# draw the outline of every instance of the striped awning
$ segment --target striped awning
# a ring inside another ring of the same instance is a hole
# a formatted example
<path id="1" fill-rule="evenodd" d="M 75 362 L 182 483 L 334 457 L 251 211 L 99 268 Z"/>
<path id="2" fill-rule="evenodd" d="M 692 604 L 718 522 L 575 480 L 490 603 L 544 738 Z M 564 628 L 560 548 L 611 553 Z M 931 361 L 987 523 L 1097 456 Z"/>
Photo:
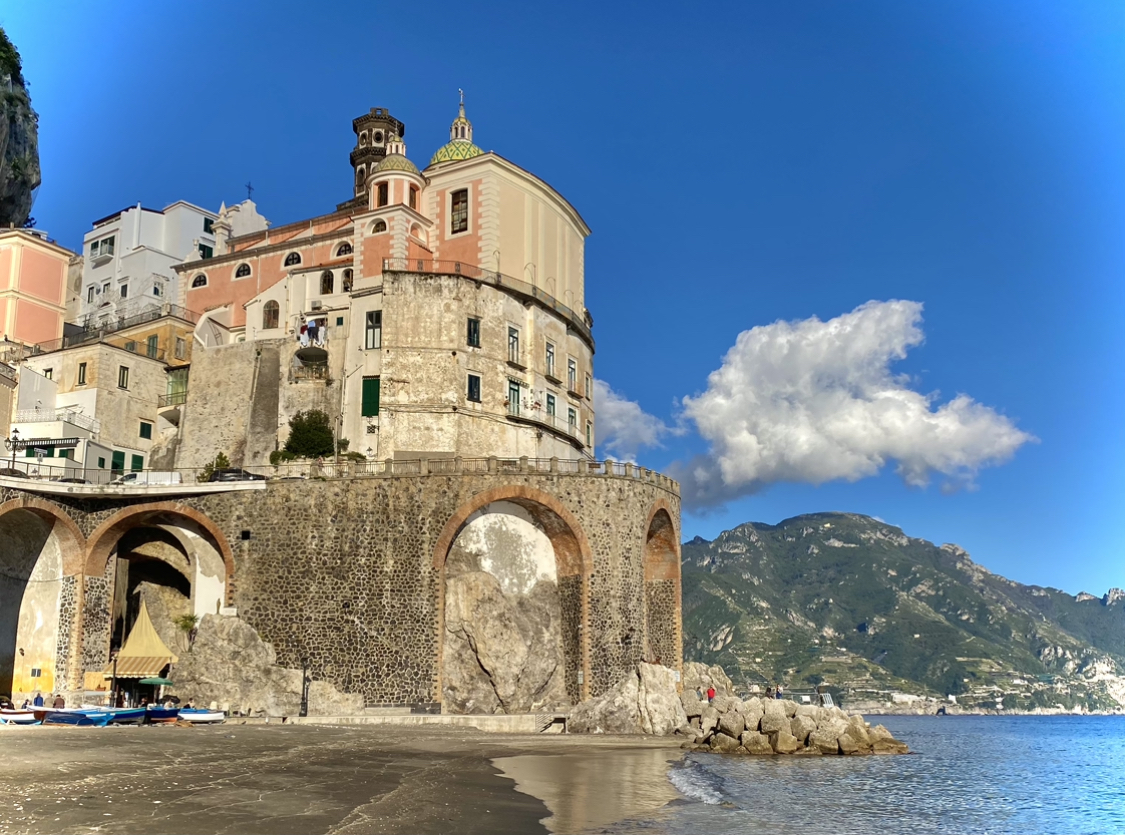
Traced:
<path id="1" fill-rule="evenodd" d="M 35 438 L 31 439 L 21 439 L 16 442 L 16 449 L 20 450 L 33 449 L 72 449 L 77 447 L 80 439 L 74 438 Z"/>
<path id="2" fill-rule="evenodd" d="M 116 668 L 116 678 L 145 678 L 159 676 L 170 662 L 169 656 L 162 656 L 147 657 L 127 656 L 118 658 Z M 113 674 L 113 666 L 112 661 L 105 672 L 105 678 L 111 678 Z"/>

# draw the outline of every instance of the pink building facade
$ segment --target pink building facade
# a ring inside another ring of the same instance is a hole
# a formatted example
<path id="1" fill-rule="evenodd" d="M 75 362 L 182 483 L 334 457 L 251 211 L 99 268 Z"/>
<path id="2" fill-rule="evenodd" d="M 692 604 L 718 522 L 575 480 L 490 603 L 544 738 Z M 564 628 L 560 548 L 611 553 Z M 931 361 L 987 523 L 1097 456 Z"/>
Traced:
<path id="1" fill-rule="evenodd" d="M 32 344 L 49 342 L 62 336 L 66 312 L 65 301 L 67 270 L 74 253 L 29 230 L 9 229 L 0 231 L 0 335 L 10 341 Z"/>

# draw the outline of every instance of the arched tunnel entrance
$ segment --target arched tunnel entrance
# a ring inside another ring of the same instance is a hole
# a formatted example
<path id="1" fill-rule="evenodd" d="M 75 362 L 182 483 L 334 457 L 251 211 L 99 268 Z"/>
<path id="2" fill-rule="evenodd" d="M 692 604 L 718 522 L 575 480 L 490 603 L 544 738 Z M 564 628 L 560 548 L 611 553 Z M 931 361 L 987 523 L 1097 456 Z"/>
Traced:
<path id="1" fill-rule="evenodd" d="M 588 552 L 575 521 L 564 519 L 554 499 L 494 491 L 480 496 L 452 518 L 435 555 L 442 597 L 439 654 L 442 710 L 451 713 L 523 713 L 564 708 L 584 698 L 586 655 L 583 628 L 589 567 Z"/>
<path id="2" fill-rule="evenodd" d="M 74 573 L 81 563 L 82 543 L 76 529 L 61 516 L 44 509 L 12 504 L 0 508 L 0 693 L 19 701 L 40 690 L 44 695 L 68 687 L 67 675 L 73 637 L 68 626 L 74 615 L 75 595 Z"/>
<path id="3" fill-rule="evenodd" d="M 104 657 L 93 662 L 107 664 L 111 652 L 122 647 L 137 619 L 143 602 L 157 634 L 173 653 L 179 654 L 187 651 L 192 620 L 206 614 L 218 614 L 226 603 L 230 556 L 225 540 L 212 523 L 195 510 L 147 506 L 122 510 L 92 534 L 86 573 L 106 578 L 108 598 L 107 605 L 108 624 L 87 624 L 87 634 L 104 633 Z M 92 658 L 87 651 L 88 664 Z"/>

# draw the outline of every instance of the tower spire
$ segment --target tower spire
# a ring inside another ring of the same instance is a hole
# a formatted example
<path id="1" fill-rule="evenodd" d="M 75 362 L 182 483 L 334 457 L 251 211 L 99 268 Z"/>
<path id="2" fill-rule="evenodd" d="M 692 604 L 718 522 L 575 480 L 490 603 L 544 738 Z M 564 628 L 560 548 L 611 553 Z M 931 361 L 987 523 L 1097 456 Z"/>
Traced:
<path id="1" fill-rule="evenodd" d="M 472 124 L 466 117 L 464 103 L 464 90 L 459 88 L 459 110 L 458 115 L 451 125 L 450 136 L 450 141 L 465 141 L 472 142 L 473 129 Z"/>

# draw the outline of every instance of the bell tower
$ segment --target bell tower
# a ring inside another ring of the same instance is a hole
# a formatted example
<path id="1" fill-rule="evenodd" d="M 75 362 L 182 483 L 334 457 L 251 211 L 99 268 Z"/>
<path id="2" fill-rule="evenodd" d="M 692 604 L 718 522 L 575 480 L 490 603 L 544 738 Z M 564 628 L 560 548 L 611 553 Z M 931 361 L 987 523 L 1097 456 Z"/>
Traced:
<path id="1" fill-rule="evenodd" d="M 369 112 L 353 120 L 353 131 L 356 135 L 356 144 L 350 155 L 350 160 L 353 170 L 353 197 L 337 206 L 338 211 L 365 206 L 368 201 L 366 181 L 372 170 L 384 159 L 388 152 L 387 146 L 393 137 L 403 138 L 405 131 L 403 123 L 396 119 L 385 108 L 372 108 Z"/>

